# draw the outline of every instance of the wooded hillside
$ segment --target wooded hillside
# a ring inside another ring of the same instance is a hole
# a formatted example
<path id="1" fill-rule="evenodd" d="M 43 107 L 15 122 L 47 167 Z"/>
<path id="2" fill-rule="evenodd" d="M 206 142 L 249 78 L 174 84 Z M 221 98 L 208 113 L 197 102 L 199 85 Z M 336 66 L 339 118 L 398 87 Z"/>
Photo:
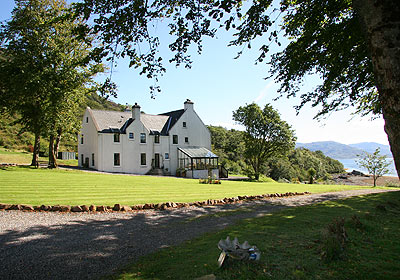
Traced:
<path id="1" fill-rule="evenodd" d="M 297 148 L 288 152 L 287 156 L 276 158 L 270 158 L 263 167 L 263 175 L 270 177 L 275 180 L 295 180 L 304 181 L 309 179 L 308 170 L 312 168 L 316 171 L 316 179 L 328 180 L 331 174 L 344 172 L 344 167 L 340 162 L 325 155 L 320 151 L 313 151 L 303 148 Z M 219 126 L 208 126 L 211 133 L 212 148 L 214 153 L 220 157 L 219 161 L 229 172 L 239 174 L 247 174 L 248 166 L 243 155 L 245 146 L 243 132 L 234 129 L 228 130 Z"/>
<path id="2" fill-rule="evenodd" d="M 31 151 L 33 147 L 34 137 L 32 133 L 22 131 L 21 125 L 14 123 L 17 118 L 17 115 L 12 116 L 0 115 L 0 147 L 3 147 L 7 149 Z M 79 120 L 82 118 L 85 108 L 88 106 L 93 109 L 110 110 L 120 111 L 124 110 L 126 106 L 110 101 L 101 97 L 95 93 L 93 93 L 85 96 L 85 100 L 80 107 L 81 108 L 80 113 L 76 116 Z M 63 138 L 61 141 L 61 147 L 60 151 L 77 151 L 77 141 L 75 137 L 73 138 Z M 47 152 L 48 144 L 44 138 L 41 148 L 41 152 Z"/>

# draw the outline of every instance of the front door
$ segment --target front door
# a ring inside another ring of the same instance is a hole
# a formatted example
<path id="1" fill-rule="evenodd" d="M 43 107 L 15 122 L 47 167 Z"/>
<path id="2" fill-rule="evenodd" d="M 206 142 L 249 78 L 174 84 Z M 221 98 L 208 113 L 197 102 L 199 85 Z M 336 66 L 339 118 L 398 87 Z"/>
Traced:
<path id="1" fill-rule="evenodd" d="M 160 168 L 160 156 L 157 152 L 155 155 L 155 168 Z"/>

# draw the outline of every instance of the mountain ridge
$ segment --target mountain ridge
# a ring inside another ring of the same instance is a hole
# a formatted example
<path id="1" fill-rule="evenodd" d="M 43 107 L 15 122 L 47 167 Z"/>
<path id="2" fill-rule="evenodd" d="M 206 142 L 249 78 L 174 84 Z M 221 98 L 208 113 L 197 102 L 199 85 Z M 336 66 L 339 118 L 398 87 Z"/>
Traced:
<path id="1" fill-rule="evenodd" d="M 321 150 L 325 155 L 335 159 L 352 159 L 357 157 L 365 152 L 372 153 L 374 152 L 376 148 L 380 148 L 381 155 L 386 155 L 391 158 L 392 156 L 389 145 L 385 145 L 374 142 L 363 142 L 352 144 L 343 144 L 338 142 L 332 141 L 315 141 L 317 142 L 305 143 L 296 143 L 296 147 L 302 147 L 314 151 Z"/>

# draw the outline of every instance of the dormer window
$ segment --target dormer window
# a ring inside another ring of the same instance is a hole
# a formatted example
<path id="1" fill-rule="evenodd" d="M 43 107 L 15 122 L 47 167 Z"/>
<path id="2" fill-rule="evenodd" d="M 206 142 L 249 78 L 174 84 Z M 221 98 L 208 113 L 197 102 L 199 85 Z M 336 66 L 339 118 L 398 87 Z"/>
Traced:
<path id="1" fill-rule="evenodd" d="M 156 134 L 154 139 L 154 143 L 158 143 L 156 144 L 160 143 L 160 135 Z"/>
<path id="2" fill-rule="evenodd" d="M 183 128 L 186 128 L 187 126 L 186 122 L 183 122 Z"/>
<path id="3" fill-rule="evenodd" d="M 119 143 L 120 141 L 120 134 L 119 133 L 115 133 L 114 136 L 114 141 L 115 143 Z"/>

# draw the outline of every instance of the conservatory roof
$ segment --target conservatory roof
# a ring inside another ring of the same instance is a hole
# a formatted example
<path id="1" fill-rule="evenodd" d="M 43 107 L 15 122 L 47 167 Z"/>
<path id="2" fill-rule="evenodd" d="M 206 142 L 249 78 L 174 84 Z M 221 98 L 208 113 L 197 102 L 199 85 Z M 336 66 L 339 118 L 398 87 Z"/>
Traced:
<path id="1" fill-rule="evenodd" d="M 218 156 L 213 153 L 206 148 L 202 147 L 187 147 L 185 148 L 178 148 L 179 152 L 180 151 L 186 155 L 191 158 L 218 158 Z"/>

